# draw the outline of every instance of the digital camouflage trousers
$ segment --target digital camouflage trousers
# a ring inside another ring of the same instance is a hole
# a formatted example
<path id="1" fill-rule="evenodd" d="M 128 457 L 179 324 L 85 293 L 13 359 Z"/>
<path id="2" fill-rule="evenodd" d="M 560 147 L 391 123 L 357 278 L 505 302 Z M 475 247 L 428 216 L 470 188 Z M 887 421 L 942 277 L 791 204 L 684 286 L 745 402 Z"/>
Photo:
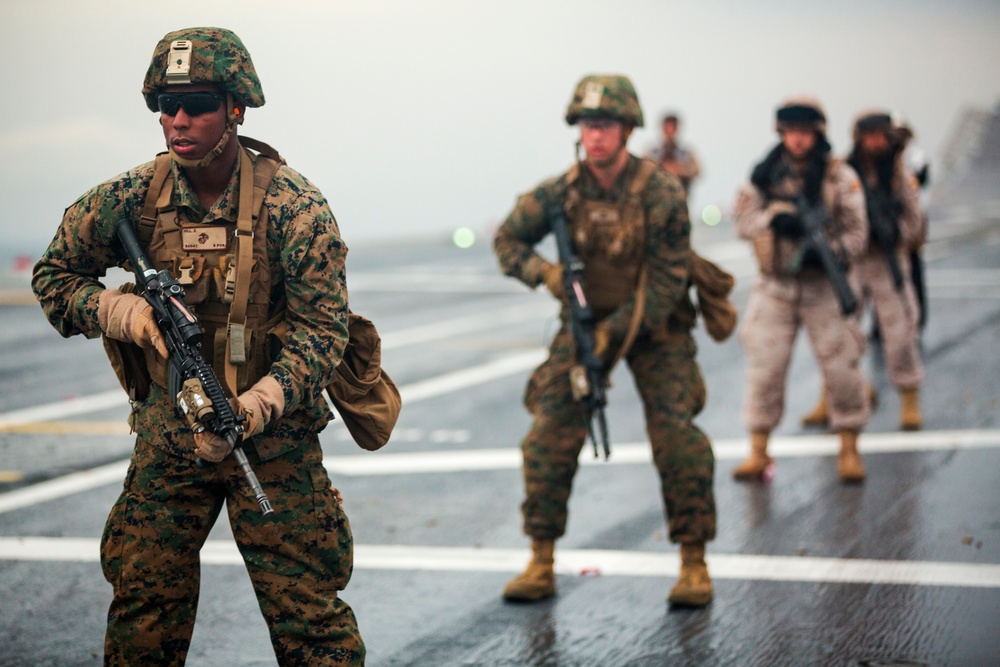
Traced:
<path id="1" fill-rule="evenodd" d="M 716 511 L 713 489 L 714 457 L 708 437 L 692 422 L 705 404 L 705 386 L 695 359 L 696 345 L 688 333 L 671 333 L 654 340 L 644 337 L 638 339 L 626 358 L 643 404 L 646 427 L 660 481 L 669 536 L 672 542 L 708 541 L 715 537 Z M 573 338 L 563 327 L 551 343 L 548 359 L 533 372 L 525 392 L 525 405 L 534 417 L 532 427 L 521 444 L 526 498 L 522 505 L 525 534 L 537 539 L 554 539 L 564 535 L 567 518 L 567 506 L 580 452 L 588 432 L 585 412 L 581 404 L 573 399 L 567 372 L 575 363 Z"/>
<path id="2" fill-rule="evenodd" d="M 264 518 L 234 458 L 202 468 L 142 439 L 137 441 L 122 493 L 112 509 L 102 537 L 101 560 L 104 573 L 115 593 L 108 614 L 105 653 L 105 665 L 183 665 L 193 630 L 199 593 L 201 549 L 224 503 L 280 665 L 363 665 L 366 651 L 351 607 L 337 596 L 350 580 L 353 566 L 353 541 L 338 491 L 332 487 L 322 461 L 322 454 L 316 434 L 304 432 L 297 448 L 262 463 L 248 445 L 247 454 L 275 512 Z M 234 618 L 246 610 L 233 610 Z"/>

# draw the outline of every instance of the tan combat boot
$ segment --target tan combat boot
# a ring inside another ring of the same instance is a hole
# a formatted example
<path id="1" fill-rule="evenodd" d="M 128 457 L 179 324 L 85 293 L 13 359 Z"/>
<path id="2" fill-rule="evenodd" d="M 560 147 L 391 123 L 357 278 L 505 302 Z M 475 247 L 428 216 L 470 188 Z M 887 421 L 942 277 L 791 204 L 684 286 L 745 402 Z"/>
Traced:
<path id="1" fill-rule="evenodd" d="M 748 458 L 736 467 L 733 471 L 733 477 L 738 480 L 757 479 L 762 478 L 767 467 L 774 461 L 767 453 L 767 447 L 769 434 L 765 432 L 751 432 L 751 452 Z"/>
<path id="2" fill-rule="evenodd" d="M 913 388 L 900 390 L 901 402 L 901 415 L 900 428 L 904 431 L 913 431 L 922 429 L 922 419 L 919 404 L 919 388 Z"/>
<path id="3" fill-rule="evenodd" d="M 828 427 L 829 419 L 828 401 L 826 393 L 824 390 L 820 396 L 819 401 L 813 409 L 802 417 L 801 421 L 802 427 Z M 879 403 L 879 399 L 877 390 L 873 384 L 867 384 L 866 386 L 870 409 L 873 410 L 877 408 Z"/>
<path id="4" fill-rule="evenodd" d="M 813 409 L 802 417 L 801 422 L 802 426 L 807 427 L 827 427 L 829 419 L 826 391 L 825 390 L 820 393 L 819 401 Z"/>
<path id="5" fill-rule="evenodd" d="M 713 588 L 704 557 L 705 553 L 705 543 L 701 542 L 681 543 L 680 548 L 681 565 L 678 579 L 668 595 L 669 604 L 699 607 L 707 605 L 713 598 Z"/>
<path id="6" fill-rule="evenodd" d="M 508 582 L 503 592 L 503 599 L 517 601 L 536 601 L 554 596 L 555 592 L 554 555 L 554 540 L 532 539 L 532 558 L 524 572 Z"/>
<path id="7" fill-rule="evenodd" d="M 855 483 L 862 482 L 866 476 L 865 468 L 857 448 L 858 432 L 846 430 L 839 432 L 840 442 L 840 451 L 838 457 L 838 472 L 841 483 Z"/>

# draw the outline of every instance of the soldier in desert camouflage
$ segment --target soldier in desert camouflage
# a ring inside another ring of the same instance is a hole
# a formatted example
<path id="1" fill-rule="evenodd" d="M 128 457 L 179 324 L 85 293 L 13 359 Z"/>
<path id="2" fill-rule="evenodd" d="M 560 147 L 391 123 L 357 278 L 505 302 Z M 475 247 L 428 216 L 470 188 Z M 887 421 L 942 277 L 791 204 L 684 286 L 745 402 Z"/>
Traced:
<path id="1" fill-rule="evenodd" d="M 830 425 L 839 435 L 838 477 L 844 482 L 861 482 L 866 474 L 858 448 L 858 435 L 868 421 L 870 408 L 866 388 L 859 366 L 865 342 L 855 318 L 843 315 L 829 275 L 811 249 L 803 253 L 806 232 L 796 200 L 801 193 L 810 206 L 824 206 L 829 212 L 829 223 L 822 232 L 845 269 L 864 252 L 868 241 L 863 188 L 854 170 L 831 155 L 826 136 L 826 116 L 819 101 L 805 95 L 785 101 L 776 111 L 776 127 L 781 139 L 739 190 L 733 214 L 737 234 L 752 243 L 760 270 L 742 319 L 739 337 L 748 360 L 743 417 L 750 433 L 751 455 L 732 471 L 737 479 L 761 479 L 771 462 L 767 449 L 770 434 L 783 417 L 786 377 L 798 329 L 805 329 L 821 369 L 830 406 Z"/>
<path id="2" fill-rule="evenodd" d="M 876 109 L 860 113 L 854 123 L 853 134 L 854 146 L 845 161 L 858 173 L 864 186 L 868 214 L 869 242 L 866 251 L 856 262 L 854 269 L 862 304 L 871 303 L 873 319 L 877 326 L 876 342 L 881 345 L 887 373 L 900 394 L 900 430 L 918 430 L 923 426 L 919 400 L 919 390 L 924 374 L 919 343 L 920 305 L 912 276 L 912 260 L 925 240 L 926 228 L 919 204 L 919 182 L 902 159 L 903 148 L 889 112 Z M 803 425 L 826 426 L 829 418 L 826 398 L 824 394 L 815 408 L 803 418 Z M 869 393 L 875 396 L 873 387 Z"/>
<path id="3" fill-rule="evenodd" d="M 280 665 L 363 665 L 365 651 L 351 607 L 338 597 L 352 573 L 352 537 L 340 496 L 326 475 L 317 434 L 332 416 L 321 392 L 331 381 L 348 339 L 344 242 L 322 193 L 265 145 L 236 135 L 248 108 L 265 104 L 261 86 L 246 48 L 234 33 L 219 28 L 192 28 L 167 34 L 156 46 L 142 89 L 148 109 L 158 113 L 168 152 L 93 188 L 72 204 L 33 274 L 33 288 L 50 322 L 63 336 L 103 337 L 120 381 L 131 393 L 133 411 L 130 420 L 137 437 L 123 492 L 111 511 L 102 538 L 101 563 L 114 594 L 108 615 L 104 663 L 114 665 L 183 665 L 192 633 L 199 591 L 199 552 L 225 504 Z M 245 423 L 244 449 L 275 508 L 272 517 L 263 517 L 224 439 L 191 431 L 166 388 L 166 350 L 148 304 L 129 287 L 108 290 L 100 281 L 107 269 L 124 261 L 112 242 L 117 220 L 131 221 L 155 268 L 170 271 L 181 283 L 205 333 L 201 351 L 223 381 Z"/>
<path id="4" fill-rule="evenodd" d="M 662 118 L 661 125 L 663 136 L 662 142 L 651 151 L 649 157 L 659 163 L 663 169 L 679 179 L 686 193 L 690 192 L 692 183 L 698 178 L 701 172 L 700 164 L 694 151 L 688 146 L 681 144 L 678 139 L 680 120 L 676 113 L 668 113 Z"/>
<path id="5" fill-rule="evenodd" d="M 594 353 L 609 365 L 619 357 L 629 365 L 642 400 L 654 461 L 659 474 L 670 540 L 680 544 L 681 572 L 667 599 L 678 605 L 705 606 L 714 594 L 704 556 L 706 543 L 715 537 L 716 513 L 713 491 L 714 457 L 708 437 L 692 423 L 705 404 L 705 387 L 695 358 L 696 348 L 691 332 L 697 315 L 687 290 L 692 259 L 687 204 L 681 183 L 653 162 L 629 154 L 625 144 L 633 128 L 643 126 L 643 116 L 633 85 L 626 76 L 592 76 L 581 79 L 567 109 L 566 122 L 580 127 L 580 140 L 586 156 L 566 173 L 546 181 L 520 198 L 494 238 L 494 249 L 503 272 L 534 288 L 543 284 L 558 299 L 565 302 L 562 266 L 548 262 L 533 248 L 553 231 L 546 210 L 553 205 L 563 206 L 574 247 L 584 264 L 583 288 L 597 321 Z M 532 559 L 524 572 L 509 582 L 502 595 L 508 600 L 535 601 L 555 595 L 554 541 L 565 533 L 568 499 L 587 431 L 585 409 L 573 396 L 568 372 L 575 363 L 575 351 L 564 305 L 561 328 L 551 343 L 548 359 L 531 375 L 523 400 L 535 419 L 521 446 L 526 497 L 522 507 L 525 533 L 532 539 Z"/>

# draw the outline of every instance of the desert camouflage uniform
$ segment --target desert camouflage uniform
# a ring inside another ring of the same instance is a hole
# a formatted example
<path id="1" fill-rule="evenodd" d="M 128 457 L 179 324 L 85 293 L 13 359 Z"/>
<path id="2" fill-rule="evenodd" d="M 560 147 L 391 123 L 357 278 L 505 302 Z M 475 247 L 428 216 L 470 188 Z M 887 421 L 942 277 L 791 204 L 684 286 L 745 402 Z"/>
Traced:
<path id="1" fill-rule="evenodd" d="M 638 256 L 627 261 L 648 263 L 645 308 L 637 340 L 626 357 L 644 406 L 646 424 L 660 478 L 670 537 L 675 543 L 713 540 L 716 518 L 713 490 L 714 458 L 708 438 L 692 423 L 705 404 L 705 386 L 695 359 L 696 347 L 690 332 L 696 317 L 686 288 L 691 257 L 689 241 L 690 228 L 684 193 L 678 181 L 661 170 L 655 170 L 640 198 L 648 230 L 645 245 L 638 245 Z M 567 518 L 567 504 L 580 452 L 588 432 L 584 410 L 572 397 L 567 371 L 575 362 L 575 350 L 564 307 L 561 328 L 551 343 L 548 359 L 533 372 L 525 392 L 525 405 L 535 418 L 522 446 L 526 498 L 522 506 L 525 534 L 537 539 L 554 539 L 564 535 Z M 522 197 L 498 231 L 493 245 L 503 272 L 534 288 L 541 283 L 544 260 L 532 248 L 552 231 L 543 212 L 551 205 L 565 203 L 567 174 L 546 181 Z M 610 191 L 602 191 L 584 169 L 580 169 L 579 190 L 584 200 L 622 201 L 642 161 L 630 155 L 626 168 Z M 608 312 L 594 313 L 610 326 L 613 351 L 625 338 L 635 304 L 634 293 Z M 581 255 L 608 249 L 597 244 L 590 248 L 576 248 Z"/>
<path id="2" fill-rule="evenodd" d="M 347 295 L 344 269 L 347 250 L 324 197 L 307 179 L 286 166 L 280 167 L 263 200 L 267 222 L 266 248 L 274 290 L 287 298 L 288 341 L 273 360 L 269 373 L 284 389 L 285 412 L 244 447 L 276 514 L 264 519 L 233 458 L 200 469 L 195 464 L 193 437 L 164 388 L 154 383 L 147 399 L 134 404 L 131 422 L 138 437 L 124 487 L 108 519 L 100 549 L 104 574 L 115 590 L 109 611 L 105 663 L 110 664 L 183 664 L 193 628 L 199 585 L 199 552 L 225 501 L 233 531 L 249 573 L 281 665 L 363 664 L 365 651 L 351 607 L 337 597 L 352 574 L 352 536 L 338 493 L 327 476 L 317 435 L 331 416 L 321 392 L 330 383 L 347 341 Z M 98 296 L 104 288 L 99 279 L 122 259 L 112 250 L 113 226 L 122 217 L 137 224 L 152 175 L 153 163 L 147 163 L 93 188 L 67 209 L 59 230 L 35 269 L 32 286 L 50 322 L 64 336 L 99 337 Z M 206 212 L 177 164 L 171 165 L 174 186 L 171 202 L 189 222 L 236 223 L 239 194 L 239 159 L 226 192 Z"/>
<path id="3" fill-rule="evenodd" d="M 747 357 L 747 371 L 744 418 L 748 431 L 769 433 L 778 425 L 783 414 L 786 375 L 798 329 L 804 328 L 818 360 L 830 402 L 830 427 L 837 431 L 859 431 L 866 425 L 870 411 L 864 379 L 858 366 L 866 345 L 856 320 L 842 315 L 832 284 L 822 268 L 808 267 L 793 275 L 763 267 L 753 286 L 740 329 L 739 336 Z M 853 169 L 839 161 L 830 160 L 821 185 L 822 199 L 829 208 L 834 224 L 829 232 L 832 246 L 853 261 L 866 248 L 867 236 L 863 190 Z M 792 199 L 802 188 L 802 179 L 789 175 L 764 192 L 748 181 L 740 188 L 734 210 L 735 230 L 740 237 L 769 246 L 773 252 L 773 266 L 785 266 L 801 242 L 774 236 L 769 227 L 775 212 L 771 205 L 776 201 Z"/>
<path id="4" fill-rule="evenodd" d="M 923 380 L 924 369 L 919 348 L 919 331 L 920 307 L 911 273 L 911 255 L 923 242 L 924 226 L 919 204 L 919 192 L 916 178 L 909 174 L 902 160 L 896 160 L 891 187 L 893 198 L 900 206 L 898 221 L 900 241 L 895 253 L 903 278 L 902 293 L 896 290 L 884 251 L 871 239 L 864 255 L 858 261 L 856 271 L 862 302 L 859 311 L 863 311 L 865 302 L 871 302 L 878 325 L 885 361 L 885 367 L 892 382 L 900 390 L 918 388 Z M 877 177 L 873 170 L 861 175 L 870 187 L 877 187 Z"/>
<path id="5" fill-rule="evenodd" d="M 651 151 L 649 157 L 660 164 L 671 173 L 676 174 L 686 192 L 690 191 L 691 184 L 701 174 L 700 165 L 696 155 L 690 147 L 684 146 L 675 141 L 666 139 Z"/>

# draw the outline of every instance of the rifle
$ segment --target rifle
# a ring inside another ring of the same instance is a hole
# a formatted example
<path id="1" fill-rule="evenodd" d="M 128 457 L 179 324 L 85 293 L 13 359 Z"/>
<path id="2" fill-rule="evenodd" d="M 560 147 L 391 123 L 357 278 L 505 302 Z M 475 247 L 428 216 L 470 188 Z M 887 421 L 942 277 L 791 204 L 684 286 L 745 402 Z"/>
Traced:
<path id="1" fill-rule="evenodd" d="M 189 425 L 196 434 L 209 431 L 226 439 L 232 447 L 232 453 L 243 471 L 264 516 L 274 513 L 270 502 L 251 467 L 241 445 L 244 432 L 242 420 L 234 412 L 215 373 L 200 352 L 202 333 L 196 318 L 183 300 L 183 287 L 166 270 L 157 272 L 143 252 L 131 223 L 124 218 L 116 223 L 115 232 L 140 284 L 144 287 L 143 296 L 152 308 L 155 321 L 161 332 L 169 354 L 168 391 L 175 399 Z"/>
<path id="2" fill-rule="evenodd" d="M 583 262 L 574 251 L 569 235 L 565 214 L 561 205 L 550 206 L 547 212 L 556 240 L 559 258 L 563 268 L 563 284 L 570 308 L 569 319 L 576 350 L 577 364 L 570 371 L 570 383 L 574 399 L 581 402 L 585 409 L 589 433 L 594 449 L 594 457 L 599 459 L 598 446 L 593 423 L 596 417 L 605 459 L 611 455 L 604 409 L 607 402 L 603 363 L 594 353 L 594 333 L 596 321 L 582 288 Z"/>
<path id="3" fill-rule="evenodd" d="M 795 204 L 805 232 L 805 237 L 798 252 L 791 262 L 791 269 L 796 273 L 801 267 L 805 254 L 811 249 L 819 258 L 835 291 L 844 316 L 852 315 L 857 309 L 858 301 L 848 282 L 845 269 L 834 255 L 824 231 L 829 223 L 829 213 L 822 201 L 814 206 L 809 203 L 803 192 L 796 197 Z"/>
<path id="4" fill-rule="evenodd" d="M 894 286 L 897 292 L 902 291 L 904 278 L 896 255 L 896 248 L 899 239 L 898 218 L 896 204 L 890 194 L 880 189 L 866 187 L 865 192 L 870 234 L 873 241 L 882 251 L 885 257 L 892 275 Z"/>

